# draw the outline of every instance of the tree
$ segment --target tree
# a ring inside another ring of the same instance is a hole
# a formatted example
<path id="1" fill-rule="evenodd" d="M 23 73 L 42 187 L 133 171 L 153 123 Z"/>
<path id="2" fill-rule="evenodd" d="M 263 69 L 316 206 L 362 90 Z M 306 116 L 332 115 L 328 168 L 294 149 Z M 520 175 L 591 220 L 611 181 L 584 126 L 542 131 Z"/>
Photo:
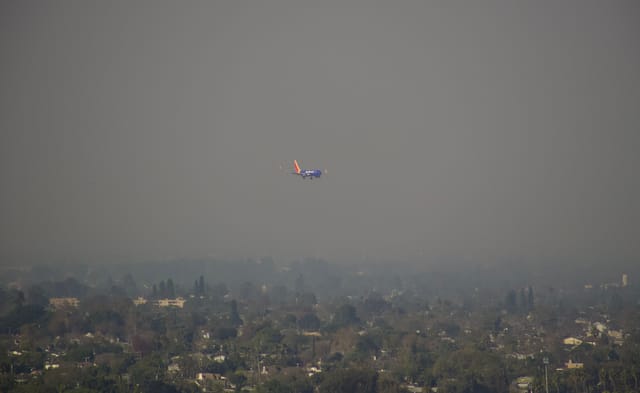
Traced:
<path id="1" fill-rule="evenodd" d="M 137 288 L 136 283 L 133 277 L 130 273 L 127 273 L 123 278 L 123 287 L 125 291 L 128 296 L 132 296 L 136 295 L 137 291 Z"/>
<path id="2" fill-rule="evenodd" d="M 239 371 L 235 371 L 235 372 L 230 373 L 227 377 L 230 383 L 234 385 L 235 389 L 236 392 L 240 392 L 247 381 L 247 377 L 246 376 L 243 372 Z"/>
<path id="3" fill-rule="evenodd" d="M 342 305 L 337 309 L 333 319 L 333 323 L 338 327 L 346 326 L 359 323 L 359 320 L 356 314 L 356 309 L 352 305 L 347 303 Z"/>
<path id="4" fill-rule="evenodd" d="M 313 313 L 306 313 L 299 319 L 298 324 L 301 329 L 308 330 L 316 330 L 320 327 L 321 323 L 320 319 Z"/>
<path id="5" fill-rule="evenodd" d="M 27 292 L 27 299 L 30 304 L 35 304 L 40 305 L 44 307 L 48 306 L 49 302 L 45 292 L 43 288 L 39 285 L 31 286 Z"/>
<path id="6" fill-rule="evenodd" d="M 292 388 L 281 381 L 276 379 L 271 379 L 258 387 L 258 393 L 294 393 Z"/>
<path id="7" fill-rule="evenodd" d="M 166 383 L 162 381 L 157 380 L 153 380 L 148 382 L 143 385 L 143 392 L 147 393 L 182 393 L 174 386 Z"/>
<path id="8" fill-rule="evenodd" d="M 220 340 L 226 340 L 231 338 L 235 338 L 237 336 L 237 332 L 236 328 L 232 327 L 218 327 L 213 331 L 213 335 L 215 339 Z"/>
<path id="9" fill-rule="evenodd" d="M 390 305 L 380 294 L 376 292 L 372 292 L 366 299 L 363 304 L 363 309 L 365 313 L 372 315 L 378 315 L 390 309 Z"/>
<path id="10" fill-rule="evenodd" d="M 205 286 L 204 277 L 202 274 L 199 278 L 198 285 L 198 290 L 199 288 L 198 294 L 200 295 L 204 295 L 205 293 Z"/>
<path id="11" fill-rule="evenodd" d="M 377 393 L 402 393 L 407 392 L 401 386 L 399 382 L 393 378 L 388 374 L 384 373 L 378 374 L 377 386 L 377 390 L 376 388 Z"/>
<path id="12" fill-rule="evenodd" d="M 163 379 L 166 368 L 166 366 L 159 355 L 150 355 L 152 356 L 145 357 L 141 360 L 137 362 L 128 369 L 128 372 L 133 383 L 142 386 L 144 391 L 150 391 L 146 389 L 153 381 L 159 381 Z"/>
<path id="13" fill-rule="evenodd" d="M 260 296 L 260 291 L 253 282 L 249 281 L 245 281 L 241 286 L 239 291 L 240 293 L 240 299 L 249 302 L 255 302 Z"/>
<path id="14" fill-rule="evenodd" d="M 336 370 L 328 372 L 319 387 L 319 393 L 376 393 L 377 379 L 377 373 L 372 370 L 348 369 L 344 370 Z"/>
<path id="15" fill-rule="evenodd" d="M 365 335 L 361 336 L 358 336 L 355 347 L 355 353 L 362 358 L 369 358 L 377 353 L 379 349 L 379 346 L 370 335 Z"/>
<path id="16" fill-rule="evenodd" d="M 441 321 L 434 324 L 434 328 L 439 332 L 443 332 L 448 336 L 453 337 L 457 337 L 459 334 L 461 329 L 459 325 L 454 322 L 450 321 Z"/>
<path id="17" fill-rule="evenodd" d="M 278 376 L 267 381 L 258 387 L 258 393 L 313 393 L 314 389 L 312 384 L 308 377 L 300 369 L 299 373 L 294 372 Z"/>
<path id="18" fill-rule="evenodd" d="M 159 297 L 162 298 L 166 298 L 167 296 L 167 292 L 166 285 L 164 280 L 162 280 L 159 285 L 159 289 L 158 287 L 159 293 Z"/>
<path id="19" fill-rule="evenodd" d="M 526 312 L 528 305 L 527 299 L 524 288 L 521 288 L 520 291 L 519 296 L 520 298 L 519 302 L 519 306 L 520 312 Z"/>
<path id="20" fill-rule="evenodd" d="M 502 359 L 496 354 L 478 351 L 472 348 L 466 348 L 440 357 L 436 362 L 433 369 L 439 387 L 448 392 L 500 392 L 507 391 L 508 383 L 504 364 Z"/>
<path id="21" fill-rule="evenodd" d="M 243 324 L 243 323 L 242 319 L 241 319 L 237 309 L 237 302 L 235 299 L 230 302 L 230 322 L 232 326 L 237 327 Z"/>
<path id="22" fill-rule="evenodd" d="M 0 318 L 0 326 L 3 326 L 5 333 L 7 328 L 15 330 L 26 324 L 35 323 L 44 319 L 46 312 L 43 306 L 35 304 L 24 305 L 21 304 L 15 308 L 7 315 Z"/>
<path id="23" fill-rule="evenodd" d="M 222 300 L 226 294 L 227 295 L 229 292 L 228 288 L 225 283 L 220 283 L 211 288 L 211 295 L 218 300 Z"/>
<path id="24" fill-rule="evenodd" d="M 297 325 L 298 320 L 294 314 L 288 313 L 282 318 L 281 323 L 282 327 L 287 328 L 295 328 Z"/>
<path id="25" fill-rule="evenodd" d="M 281 305 L 285 304 L 287 300 L 288 292 L 286 287 L 282 285 L 276 285 L 271 289 L 270 293 L 270 297 L 273 304 Z"/>
<path id="26" fill-rule="evenodd" d="M 140 334 L 140 333 L 133 336 L 131 342 L 132 340 L 132 346 L 135 352 L 139 353 L 143 355 L 149 354 L 153 349 L 153 334 Z"/>
<path id="27" fill-rule="evenodd" d="M 512 289 L 507 294 L 505 298 L 505 306 L 506 310 L 510 313 L 515 313 L 517 306 L 516 295 L 516 291 Z"/>
<path id="28" fill-rule="evenodd" d="M 173 281 L 170 277 L 167 281 L 167 288 L 166 286 L 167 296 L 169 298 L 175 298 L 176 294 L 175 293 L 175 289 Z"/>
<path id="29" fill-rule="evenodd" d="M 301 293 L 304 291 L 305 287 L 305 282 L 304 278 L 302 274 L 298 274 L 298 275 L 295 281 L 294 288 L 296 292 Z"/>
<path id="30" fill-rule="evenodd" d="M 311 292 L 303 292 L 298 298 L 298 305 L 304 308 L 310 309 L 311 308 L 317 304 L 317 300 L 315 294 Z"/>
<path id="31" fill-rule="evenodd" d="M 257 331 L 255 335 L 253 340 L 261 345 L 264 350 L 273 351 L 275 345 L 279 343 L 282 339 L 282 335 L 279 330 L 272 327 L 271 324 L 266 324 Z"/>

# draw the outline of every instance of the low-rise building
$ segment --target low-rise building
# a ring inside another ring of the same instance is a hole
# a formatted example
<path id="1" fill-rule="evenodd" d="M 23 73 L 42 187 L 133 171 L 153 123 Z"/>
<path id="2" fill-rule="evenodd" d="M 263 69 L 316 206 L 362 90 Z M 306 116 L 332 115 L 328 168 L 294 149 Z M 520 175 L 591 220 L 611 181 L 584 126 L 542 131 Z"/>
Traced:
<path id="1" fill-rule="evenodd" d="M 138 298 L 134 299 L 133 300 L 134 305 L 139 306 L 139 305 L 143 305 L 147 303 L 147 300 L 144 298 L 139 296 Z"/>
<path id="2" fill-rule="evenodd" d="M 69 307 L 77 308 L 79 305 L 79 299 L 78 299 L 74 297 L 65 297 L 61 298 L 50 298 L 49 300 L 49 304 L 54 308 L 59 309 Z"/>
<path id="3" fill-rule="evenodd" d="M 570 359 L 569 361 L 565 363 L 565 367 L 568 369 L 581 369 L 584 367 L 584 363 L 574 362 Z"/>
<path id="4" fill-rule="evenodd" d="M 620 330 L 608 330 L 607 335 L 613 340 L 615 344 L 620 345 L 624 344 L 624 335 L 622 331 Z"/>
<path id="5" fill-rule="evenodd" d="M 183 308 L 186 301 L 184 298 L 180 297 L 173 299 L 164 298 L 166 299 L 160 299 L 155 302 L 156 305 L 160 307 L 174 307 Z"/>
<path id="6" fill-rule="evenodd" d="M 509 391 L 515 393 L 528 393 L 532 391 L 532 387 L 534 382 L 534 377 L 530 376 L 524 376 L 518 378 L 512 382 Z"/>
<path id="7" fill-rule="evenodd" d="M 583 342 L 583 341 L 577 338 L 573 337 L 568 337 L 563 340 L 563 343 L 566 345 L 572 345 L 576 346 L 582 344 Z"/>
<path id="8" fill-rule="evenodd" d="M 213 383 L 219 383 L 226 387 L 227 385 L 227 379 L 220 374 L 214 373 L 205 373 L 201 372 L 196 374 L 196 379 L 195 381 L 198 386 L 206 386 Z"/>

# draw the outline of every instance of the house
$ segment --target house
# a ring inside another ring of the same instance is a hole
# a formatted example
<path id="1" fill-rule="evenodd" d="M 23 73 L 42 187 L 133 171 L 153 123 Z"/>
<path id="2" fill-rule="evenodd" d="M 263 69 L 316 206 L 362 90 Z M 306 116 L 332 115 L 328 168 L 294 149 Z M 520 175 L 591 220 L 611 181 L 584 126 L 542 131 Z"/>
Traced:
<path id="1" fill-rule="evenodd" d="M 530 376 L 524 376 L 518 378 L 512 382 L 509 391 L 515 393 L 527 393 L 532 391 L 532 387 L 534 382 L 534 377 Z"/>
<path id="2" fill-rule="evenodd" d="M 570 359 L 569 361 L 565 363 L 566 368 L 569 369 L 581 369 L 584 367 L 584 363 L 575 363 Z"/>
<path id="3" fill-rule="evenodd" d="M 603 333 L 608 329 L 606 325 L 600 322 L 595 322 L 593 325 L 598 332 L 602 334 Z"/>
<path id="4" fill-rule="evenodd" d="M 222 375 L 217 373 L 203 373 L 201 372 L 196 374 L 196 381 L 206 381 L 210 380 L 217 381 L 223 381 L 227 379 Z"/>
<path id="5" fill-rule="evenodd" d="M 411 393 L 421 393 L 425 390 L 421 387 L 413 384 L 408 384 L 407 386 L 406 384 L 406 389 Z"/>
<path id="6" fill-rule="evenodd" d="M 583 318 L 578 318 L 573 321 L 577 324 L 584 325 L 589 325 L 589 321 L 587 319 Z"/>
<path id="7" fill-rule="evenodd" d="M 617 330 L 609 329 L 606 334 L 616 345 L 622 346 L 624 343 L 624 335 L 622 331 L 623 330 Z"/>
<path id="8" fill-rule="evenodd" d="M 616 339 L 623 339 L 623 334 L 621 330 L 609 330 L 607 334 L 608 334 L 609 337 Z"/>
<path id="9" fill-rule="evenodd" d="M 49 299 L 49 303 L 52 307 L 56 309 L 60 309 L 70 307 L 77 308 L 79 304 L 79 299 L 78 299 L 74 297 L 65 297 L 63 298 L 51 298 Z"/>
<path id="10" fill-rule="evenodd" d="M 572 345 L 576 346 L 582 344 L 583 342 L 583 341 L 577 338 L 573 337 L 568 337 L 563 340 L 563 343 L 566 345 Z"/>
<path id="11" fill-rule="evenodd" d="M 196 373 L 196 378 L 195 383 L 199 386 L 206 386 L 212 383 L 220 383 L 227 387 L 227 381 L 225 377 L 220 374 L 214 373 L 201 373 Z"/>
<path id="12" fill-rule="evenodd" d="M 307 374 L 310 377 L 314 375 L 322 372 L 322 371 L 321 367 L 312 365 L 306 368 Z"/>
<path id="13" fill-rule="evenodd" d="M 166 299 L 160 299 L 155 302 L 155 306 L 156 305 L 160 307 L 174 307 L 183 308 L 186 301 L 184 298 L 180 297 L 173 299 L 164 298 Z"/>
<path id="14" fill-rule="evenodd" d="M 512 358 L 520 360 L 535 359 L 535 355 L 533 353 L 525 354 L 524 354 L 516 352 L 505 355 L 508 358 Z"/>
<path id="15" fill-rule="evenodd" d="M 144 298 L 139 296 L 139 297 L 133 300 L 133 302 L 136 306 L 143 305 L 147 303 L 147 300 Z"/>

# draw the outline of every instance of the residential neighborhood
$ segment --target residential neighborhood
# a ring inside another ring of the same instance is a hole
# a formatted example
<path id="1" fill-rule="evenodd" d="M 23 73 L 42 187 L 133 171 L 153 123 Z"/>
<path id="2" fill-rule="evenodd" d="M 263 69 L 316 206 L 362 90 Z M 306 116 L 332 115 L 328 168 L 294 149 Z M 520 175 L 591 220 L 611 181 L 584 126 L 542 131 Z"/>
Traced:
<path id="1" fill-rule="evenodd" d="M 18 279 L 2 288 L 0 349 L 1 392 L 71 392 L 348 392 L 545 392 L 637 392 L 640 373 L 640 320 L 638 288 L 631 284 L 618 287 L 548 289 L 534 285 L 503 289 L 475 288 L 449 296 L 431 290 L 422 292 L 405 278 L 385 281 L 373 271 L 343 272 L 352 286 L 323 288 L 322 276 L 331 277 L 331 267 L 312 261 L 301 265 L 279 269 L 272 265 L 261 283 L 241 279 L 229 284 L 194 275 L 192 285 L 179 284 L 171 278 L 140 284 L 130 275 L 109 282 L 110 287 L 94 287 L 75 278 L 67 278 L 65 283 L 45 282 L 22 288 Z M 358 282 L 379 284 L 358 289 Z M 321 265 L 324 274 L 308 274 Z M 290 286 L 281 283 L 291 278 Z"/>

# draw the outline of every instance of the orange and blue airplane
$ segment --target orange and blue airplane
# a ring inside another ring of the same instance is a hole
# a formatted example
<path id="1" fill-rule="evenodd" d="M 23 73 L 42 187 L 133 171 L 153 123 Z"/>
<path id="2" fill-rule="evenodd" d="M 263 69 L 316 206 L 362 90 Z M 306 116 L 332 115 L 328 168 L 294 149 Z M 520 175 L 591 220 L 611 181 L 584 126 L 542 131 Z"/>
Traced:
<path id="1" fill-rule="evenodd" d="M 291 173 L 302 177 L 303 179 L 307 178 L 311 179 L 316 178 L 320 178 L 323 172 L 322 170 L 316 169 L 301 169 L 297 161 L 298 160 L 294 160 L 294 172 Z"/>

